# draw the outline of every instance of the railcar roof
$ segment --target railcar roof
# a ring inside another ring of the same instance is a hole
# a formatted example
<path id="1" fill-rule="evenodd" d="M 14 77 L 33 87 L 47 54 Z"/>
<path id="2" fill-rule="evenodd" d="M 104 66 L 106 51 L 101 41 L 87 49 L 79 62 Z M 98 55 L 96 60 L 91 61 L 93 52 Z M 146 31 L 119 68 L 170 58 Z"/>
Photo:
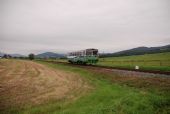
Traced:
<path id="1" fill-rule="evenodd" d="M 82 50 L 71 52 L 70 53 L 82 52 L 88 50 L 88 51 L 91 50 L 96 50 L 97 51 L 99 49 L 91 48 L 87 48 L 89 49 Z"/>

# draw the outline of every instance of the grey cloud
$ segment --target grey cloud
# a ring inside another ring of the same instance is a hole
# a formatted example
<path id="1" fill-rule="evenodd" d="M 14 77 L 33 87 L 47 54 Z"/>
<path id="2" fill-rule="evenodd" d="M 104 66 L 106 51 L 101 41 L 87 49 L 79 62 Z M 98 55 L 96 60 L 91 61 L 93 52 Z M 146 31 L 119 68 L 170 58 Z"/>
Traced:
<path id="1" fill-rule="evenodd" d="M 118 51 L 124 49 L 130 48 L 138 46 L 155 46 L 169 44 L 170 42 L 170 0 L 146 0 L 148 1 L 140 0 L 75 0 L 1 0 L 0 3 L 0 51 L 19 53 L 27 54 L 31 52 L 35 52 L 36 53 L 44 51 L 67 52 L 69 51 L 82 49 L 92 47 L 100 49 L 101 51 L 110 52 Z"/>

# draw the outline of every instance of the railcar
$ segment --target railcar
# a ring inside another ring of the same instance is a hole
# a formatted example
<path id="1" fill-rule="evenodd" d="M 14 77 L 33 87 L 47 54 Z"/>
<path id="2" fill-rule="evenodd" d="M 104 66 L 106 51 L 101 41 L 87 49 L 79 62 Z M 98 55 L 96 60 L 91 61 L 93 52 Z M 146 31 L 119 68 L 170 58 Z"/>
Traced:
<path id="1" fill-rule="evenodd" d="M 98 49 L 96 49 L 90 48 L 92 49 L 87 49 L 79 51 L 68 53 L 67 60 L 68 58 L 68 62 L 76 64 L 96 64 L 98 61 Z"/>

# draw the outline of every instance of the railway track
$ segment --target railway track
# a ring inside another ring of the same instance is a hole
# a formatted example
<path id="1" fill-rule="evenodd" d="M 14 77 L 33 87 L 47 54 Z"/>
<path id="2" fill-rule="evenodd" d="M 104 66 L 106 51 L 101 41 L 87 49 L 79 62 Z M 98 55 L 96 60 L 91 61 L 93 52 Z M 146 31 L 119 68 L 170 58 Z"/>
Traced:
<path id="1" fill-rule="evenodd" d="M 130 71 L 139 72 L 148 73 L 159 74 L 170 75 L 170 71 L 161 71 L 151 70 L 147 70 L 137 69 L 139 70 L 133 69 L 123 68 L 115 67 L 105 66 L 91 65 L 87 65 L 73 64 L 65 62 L 51 61 L 46 61 L 44 62 L 48 62 L 58 64 L 63 64 L 71 66 L 74 66 L 86 68 L 92 67 L 90 68 L 103 68 L 111 70 L 114 69 L 119 70 Z M 44 61 L 45 60 L 42 60 L 40 61 Z"/>

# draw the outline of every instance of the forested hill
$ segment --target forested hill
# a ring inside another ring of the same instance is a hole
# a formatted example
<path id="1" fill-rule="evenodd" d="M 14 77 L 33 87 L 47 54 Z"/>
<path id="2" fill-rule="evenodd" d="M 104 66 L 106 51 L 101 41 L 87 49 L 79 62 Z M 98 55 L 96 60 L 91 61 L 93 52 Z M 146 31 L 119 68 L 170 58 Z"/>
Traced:
<path id="1" fill-rule="evenodd" d="M 116 57 L 123 56 L 138 55 L 148 54 L 157 53 L 166 52 L 170 52 L 170 45 L 165 45 L 167 46 L 155 47 L 139 47 L 131 49 L 118 52 L 114 53 L 108 53 L 100 54 L 100 57 Z"/>

